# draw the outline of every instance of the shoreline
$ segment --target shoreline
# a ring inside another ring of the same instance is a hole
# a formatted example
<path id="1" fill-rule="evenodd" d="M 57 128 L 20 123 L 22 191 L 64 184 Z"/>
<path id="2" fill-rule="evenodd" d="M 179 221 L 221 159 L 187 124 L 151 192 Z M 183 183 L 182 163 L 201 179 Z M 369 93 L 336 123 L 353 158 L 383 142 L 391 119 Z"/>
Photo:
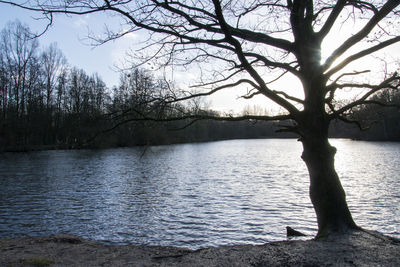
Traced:
<path id="1" fill-rule="evenodd" d="M 205 248 L 194 250 L 184 248 L 170 247 L 125 245 L 106 245 L 84 239 L 76 236 L 66 235 L 57 235 L 41 237 L 32 237 L 12 239 L 0 239 L 0 266 L 400 266 L 400 240 L 373 232 L 365 231 L 354 231 L 348 234 L 336 236 L 323 240 L 305 240 L 277 241 L 259 245 L 248 245 L 224 246 L 213 248 Z"/>
<path id="2" fill-rule="evenodd" d="M 293 137 L 283 136 L 279 137 L 274 136 L 270 137 L 244 138 L 213 139 L 200 141 L 176 142 L 163 143 L 157 144 L 157 143 L 145 145 L 117 146 L 95 146 L 86 145 L 88 146 L 58 145 L 34 145 L 18 146 L 0 147 L 0 153 L 23 153 L 34 152 L 47 151 L 78 150 L 87 150 L 85 149 L 94 150 L 112 149 L 121 148 L 144 148 L 154 146 L 167 146 L 174 145 L 195 144 L 199 144 L 211 142 L 229 141 L 236 140 L 246 140 L 275 139 L 298 139 L 297 137 Z M 331 137 L 328 139 L 342 139 L 355 141 L 368 142 L 398 143 L 400 142 L 400 140 L 394 139 L 375 139 L 344 137 Z"/>
<path id="3" fill-rule="evenodd" d="M 197 141 L 168 142 L 164 143 L 140 144 L 135 145 L 119 146 L 107 146 L 85 145 L 70 145 L 66 144 L 40 145 L 28 145 L 16 146 L 0 147 L 0 153 L 22 153 L 31 152 L 59 150 L 83 150 L 87 149 L 100 150 L 104 149 L 127 148 L 144 148 L 154 146 L 167 146 L 174 145 L 195 144 L 199 144 L 211 142 L 227 141 L 238 140 L 248 140 L 271 139 L 299 139 L 296 137 L 289 137 L 284 135 L 280 137 L 276 136 L 269 137 L 265 136 L 250 138 L 228 138 L 212 139 L 208 139 Z"/>

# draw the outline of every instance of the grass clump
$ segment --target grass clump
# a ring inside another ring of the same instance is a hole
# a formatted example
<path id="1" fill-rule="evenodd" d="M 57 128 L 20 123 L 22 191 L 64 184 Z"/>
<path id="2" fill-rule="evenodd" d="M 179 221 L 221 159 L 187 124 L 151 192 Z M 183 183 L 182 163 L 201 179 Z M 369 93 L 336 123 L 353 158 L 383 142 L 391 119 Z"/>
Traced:
<path id="1" fill-rule="evenodd" d="M 44 267 L 49 266 L 55 263 L 55 261 L 50 259 L 42 258 L 30 258 L 32 259 L 27 259 L 23 260 L 24 264 L 24 265 L 28 266 L 39 267 Z"/>

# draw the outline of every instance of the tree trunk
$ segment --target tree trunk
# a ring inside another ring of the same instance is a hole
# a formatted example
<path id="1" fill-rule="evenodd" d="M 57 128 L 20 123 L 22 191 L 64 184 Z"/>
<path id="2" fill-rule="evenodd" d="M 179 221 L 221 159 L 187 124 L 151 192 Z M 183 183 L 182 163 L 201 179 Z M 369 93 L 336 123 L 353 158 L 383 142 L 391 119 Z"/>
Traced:
<path id="1" fill-rule="evenodd" d="M 334 233 L 343 233 L 349 230 L 358 228 L 353 220 L 346 201 L 345 193 L 334 167 L 334 157 L 337 150 L 328 143 L 328 133 L 329 121 L 325 120 L 321 120 L 316 123 L 309 123 L 313 121 L 309 119 L 304 127 L 303 135 L 301 139 L 303 146 L 303 151 L 302 158 L 306 164 L 310 175 L 310 197 L 316 213 L 318 225 L 318 232 L 317 237 L 325 236 Z"/>

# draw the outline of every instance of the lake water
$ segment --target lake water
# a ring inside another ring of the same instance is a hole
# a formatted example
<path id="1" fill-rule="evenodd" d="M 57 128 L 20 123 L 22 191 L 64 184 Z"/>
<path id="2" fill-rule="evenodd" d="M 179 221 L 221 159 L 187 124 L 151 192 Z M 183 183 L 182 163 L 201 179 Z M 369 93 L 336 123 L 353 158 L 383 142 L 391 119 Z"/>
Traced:
<path id="1" fill-rule="evenodd" d="M 101 150 L 49 151 L 25 153 L 0 153 L 0 237 L 16 237 L 46 235 L 58 233 L 74 234 L 93 240 L 118 244 L 169 245 L 195 248 L 248 243 L 256 244 L 285 239 L 287 225 L 311 235 L 316 234 L 316 219 L 308 195 L 308 175 L 305 165 L 300 158 L 302 147 L 296 140 L 277 139 L 239 140 L 164 146 L 155 146 L 147 148 L 124 148 Z M 330 140 L 338 148 L 336 166 L 346 192 L 349 205 L 355 220 L 361 226 L 400 238 L 400 143 L 365 142 L 345 140 Z"/>

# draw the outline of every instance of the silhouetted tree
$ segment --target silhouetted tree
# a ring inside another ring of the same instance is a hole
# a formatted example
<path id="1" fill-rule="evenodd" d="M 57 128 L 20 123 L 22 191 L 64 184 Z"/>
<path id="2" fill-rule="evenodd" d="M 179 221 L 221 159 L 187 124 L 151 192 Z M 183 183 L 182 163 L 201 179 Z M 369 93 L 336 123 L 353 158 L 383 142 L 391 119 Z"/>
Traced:
<path id="1" fill-rule="evenodd" d="M 377 103 L 374 105 L 362 105 L 352 110 L 351 115 L 352 118 L 360 123 L 365 130 L 360 132 L 354 133 L 349 137 L 360 139 L 369 140 L 400 141 L 400 109 L 396 108 L 400 106 L 400 95 L 399 91 L 387 90 L 373 96 L 370 101 Z M 379 103 L 385 103 L 385 106 L 379 105 Z"/>
<path id="2" fill-rule="evenodd" d="M 353 63 L 400 41 L 398 19 L 400 0 L 374 1 L 343 0 L 333 1 L 292 0 L 282 1 L 264 1 L 216 0 L 194 1 L 189 0 L 165 1 L 150 0 L 136 1 L 83 0 L 79 1 L 32 1 L 11 2 L 2 0 L 1 2 L 39 11 L 51 19 L 54 13 L 85 14 L 109 12 L 120 16 L 126 30 L 110 33 L 101 42 L 111 40 L 139 30 L 147 30 L 150 34 L 149 40 L 138 51 L 138 60 L 166 66 L 189 66 L 200 65 L 204 69 L 200 85 L 203 91 L 197 93 L 165 96 L 164 104 L 171 104 L 197 97 L 210 95 L 221 90 L 241 85 L 251 88 L 243 98 L 251 98 L 257 95 L 264 96 L 284 109 L 285 113 L 278 116 L 264 116 L 247 115 L 240 117 L 217 117 L 207 114 L 179 114 L 175 117 L 159 118 L 153 114 L 136 112 L 135 118 L 127 117 L 126 121 L 137 120 L 170 121 L 182 119 L 255 120 L 287 120 L 286 125 L 281 130 L 296 133 L 303 145 L 302 158 L 307 165 L 310 177 L 310 196 L 317 216 L 319 236 L 357 229 L 347 205 L 345 194 L 334 166 L 335 148 L 328 143 L 328 129 L 331 121 L 336 119 L 351 122 L 348 116 L 349 111 L 356 107 L 377 102 L 370 99 L 374 94 L 386 89 L 399 89 L 399 76 L 395 72 L 389 75 L 375 75 L 376 81 L 368 79 L 365 69 L 350 72 L 346 67 Z M 322 58 L 322 45 L 335 27 L 352 30 L 343 41 L 333 40 L 335 48 L 326 58 Z M 363 89 L 357 99 L 342 106 L 335 106 L 337 91 L 344 88 Z M 290 75 L 301 83 L 297 95 L 291 95 L 287 88 L 274 89 L 274 82 Z"/>
<path id="3" fill-rule="evenodd" d="M 3 73 L 2 83 L 3 103 L 3 114 L 4 122 L 15 130 L 11 137 L 17 142 L 23 144 L 27 143 L 27 136 L 30 130 L 24 126 L 29 118 L 27 112 L 28 105 L 32 105 L 33 97 L 32 92 L 38 82 L 37 77 L 38 71 L 36 61 L 38 50 L 38 41 L 33 36 L 26 25 L 21 24 L 18 20 L 8 24 L 2 31 L 0 35 L 0 45 L 1 61 Z"/>
<path id="4" fill-rule="evenodd" d="M 41 57 L 41 61 L 45 77 L 46 97 L 46 109 L 50 109 L 54 102 L 53 98 L 54 96 L 54 90 L 56 85 L 57 77 L 62 70 L 66 65 L 66 59 L 60 49 L 58 48 L 56 43 L 52 43 L 49 47 L 42 52 Z"/>
<path id="5" fill-rule="evenodd" d="M 63 72 L 63 68 L 66 68 L 66 59 L 61 50 L 58 48 L 56 43 L 51 43 L 41 54 L 40 59 L 41 67 L 43 71 L 43 79 L 45 90 L 44 94 L 45 106 L 46 109 L 44 118 L 42 119 L 46 121 L 45 129 L 46 129 L 44 137 L 46 141 L 53 143 L 54 133 L 56 129 L 53 124 L 55 119 L 56 103 L 56 96 L 55 91 L 58 75 Z"/>
<path id="6" fill-rule="evenodd" d="M 12 103 L 15 105 L 14 107 L 18 117 L 22 117 L 24 115 L 26 106 L 26 99 L 29 82 L 29 67 L 31 67 L 30 62 L 36 55 L 38 47 L 38 41 L 34 38 L 27 26 L 22 25 L 18 20 L 9 24 L 1 33 L 1 48 L 4 68 L 9 77 L 8 81 L 9 87 L 9 99 L 13 99 Z"/>
<path id="7" fill-rule="evenodd" d="M 55 43 L 40 51 L 37 36 L 31 32 L 28 26 L 23 25 L 18 21 L 7 24 L 0 34 L 0 112 L 1 116 L 0 127 L 1 150 L 7 145 L 10 149 L 23 150 L 35 146 L 40 147 L 44 145 L 52 146 L 59 144 L 68 146 L 83 142 L 82 140 L 103 128 L 101 116 L 106 113 L 110 98 L 106 85 L 97 74 L 90 76 L 83 71 L 76 68 L 69 68 L 66 63 L 66 59 Z"/>

